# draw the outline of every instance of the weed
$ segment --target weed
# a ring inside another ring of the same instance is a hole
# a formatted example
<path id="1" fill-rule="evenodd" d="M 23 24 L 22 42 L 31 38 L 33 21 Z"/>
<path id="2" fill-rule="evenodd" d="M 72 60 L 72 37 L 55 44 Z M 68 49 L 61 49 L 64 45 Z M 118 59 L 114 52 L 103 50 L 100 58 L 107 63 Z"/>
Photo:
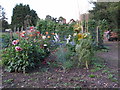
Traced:
<path id="1" fill-rule="evenodd" d="M 93 74 L 90 75 L 87 75 L 91 78 L 95 78 L 97 76 Z"/>
<path id="2" fill-rule="evenodd" d="M 65 83 L 62 85 L 66 86 L 71 85 L 71 83 Z"/>
<path id="3" fill-rule="evenodd" d="M 81 90 L 82 87 L 78 86 L 73 88 L 75 88 L 75 90 Z"/>
<path id="4" fill-rule="evenodd" d="M 103 70 L 102 73 L 109 73 L 111 72 L 107 70 Z"/>
<path id="5" fill-rule="evenodd" d="M 101 70 L 103 68 L 97 67 L 95 68 L 90 70 L 91 72 L 95 72 Z"/>
<path id="6" fill-rule="evenodd" d="M 68 69 L 72 68 L 73 64 L 73 62 L 69 60 L 69 61 L 64 62 L 62 66 L 63 66 L 64 69 Z"/>
<path id="7" fill-rule="evenodd" d="M 96 72 L 96 69 L 91 69 L 90 71 L 92 72 Z"/>
<path id="8" fill-rule="evenodd" d="M 102 64 L 98 63 L 94 63 L 95 67 L 97 67 L 101 68 L 106 67 Z"/>
<path id="9" fill-rule="evenodd" d="M 0 66 L 2 66 L 2 60 L 0 60 Z"/>
<path id="10" fill-rule="evenodd" d="M 49 77 L 48 76 L 48 80 L 51 80 L 53 78 Z"/>
<path id="11" fill-rule="evenodd" d="M 53 62 L 54 63 L 50 63 L 49 65 L 54 68 L 56 67 L 60 67 L 59 66 L 57 63 Z"/>
<path id="12" fill-rule="evenodd" d="M 35 74 L 39 74 L 39 72 L 34 72 L 36 73 L 32 73 Z"/>
<path id="13" fill-rule="evenodd" d="M 116 82 L 119 81 L 115 78 L 111 78 L 111 79 L 112 82 Z"/>
<path id="14" fill-rule="evenodd" d="M 78 80 L 82 77 L 74 77 L 70 80 Z"/>
<path id="15" fill-rule="evenodd" d="M 38 78 L 32 78 L 28 79 L 28 81 L 33 81 L 37 79 Z"/>
<path id="16" fill-rule="evenodd" d="M 108 77 L 110 79 L 114 78 L 113 77 L 113 74 L 109 74 Z"/>
<path id="17" fill-rule="evenodd" d="M 103 49 L 100 51 L 104 52 L 108 52 L 108 49 Z"/>
<path id="18" fill-rule="evenodd" d="M 41 71 L 43 72 L 47 72 L 48 70 L 48 68 L 42 68 Z"/>
<path id="19" fill-rule="evenodd" d="M 9 80 L 4 80 L 4 83 L 11 83 L 15 80 L 13 79 L 7 79 Z"/>
<path id="20" fill-rule="evenodd" d="M 80 82 L 84 82 L 86 80 L 80 80 Z"/>

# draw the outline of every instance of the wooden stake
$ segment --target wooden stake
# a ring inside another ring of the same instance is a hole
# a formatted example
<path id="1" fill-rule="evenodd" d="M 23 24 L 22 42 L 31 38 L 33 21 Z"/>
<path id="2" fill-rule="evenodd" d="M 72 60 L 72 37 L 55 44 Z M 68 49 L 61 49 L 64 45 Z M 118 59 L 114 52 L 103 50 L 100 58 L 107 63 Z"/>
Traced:
<path id="1" fill-rule="evenodd" d="M 86 68 L 89 69 L 88 66 L 88 62 L 86 60 Z"/>
<path id="2" fill-rule="evenodd" d="M 20 42 L 20 32 L 18 27 L 17 30 L 19 34 L 17 35 L 19 35 L 18 38 Z"/>
<path id="3" fill-rule="evenodd" d="M 10 30 L 10 41 L 12 41 L 12 32 Z"/>
<path id="4" fill-rule="evenodd" d="M 99 39 L 98 41 L 99 36 L 98 33 L 99 35 L 98 31 L 99 33 L 98 29 L 99 31 L 99 26 L 97 26 L 97 32 L 96 30 L 97 34 L 96 38 L 97 44 L 98 47 Z"/>

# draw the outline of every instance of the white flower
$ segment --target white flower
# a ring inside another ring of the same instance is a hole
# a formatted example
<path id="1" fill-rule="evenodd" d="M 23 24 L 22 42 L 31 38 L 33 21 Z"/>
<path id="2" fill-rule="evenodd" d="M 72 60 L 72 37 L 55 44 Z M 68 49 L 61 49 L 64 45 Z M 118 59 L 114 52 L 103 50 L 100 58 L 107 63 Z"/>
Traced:
<path id="1" fill-rule="evenodd" d="M 42 45 L 45 46 L 47 46 L 47 44 Z"/>
<path id="2" fill-rule="evenodd" d="M 74 33 L 73 36 L 76 36 L 77 34 L 78 33 Z"/>
<path id="3" fill-rule="evenodd" d="M 67 42 L 66 43 L 68 44 L 71 38 L 71 35 L 69 35 L 67 39 Z"/>
<path id="4" fill-rule="evenodd" d="M 68 36 L 71 37 L 71 35 Z"/>
<path id="5" fill-rule="evenodd" d="M 56 38 L 60 39 L 59 38 L 59 35 L 58 37 L 57 33 L 55 33 Z"/>
<path id="6" fill-rule="evenodd" d="M 46 39 L 46 36 L 42 36 L 42 39 Z"/>

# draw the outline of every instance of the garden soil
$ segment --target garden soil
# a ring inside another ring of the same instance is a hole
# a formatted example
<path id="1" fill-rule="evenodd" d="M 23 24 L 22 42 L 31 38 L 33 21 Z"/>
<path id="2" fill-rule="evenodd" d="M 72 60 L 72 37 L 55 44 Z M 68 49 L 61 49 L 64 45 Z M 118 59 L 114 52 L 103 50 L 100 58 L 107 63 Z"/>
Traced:
<path id="1" fill-rule="evenodd" d="M 102 60 L 104 61 L 104 63 L 105 67 L 101 69 L 94 71 L 96 69 L 93 69 L 92 65 L 88 70 L 85 68 L 75 68 L 68 70 L 65 72 L 59 68 L 50 68 L 46 66 L 43 70 L 41 67 L 39 67 L 35 70 L 34 71 L 23 74 L 24 73 L 10 73 L 5 71 L 3 67 L 2 74 L 2 88 L 118 88 L 118 42 L 105 42 L 105 45 L 110 48 L 109 49 L 108 52 L 99 52 L 95 55 L 98 57 Z M 48 59 L 54 59 L 54 56 L 51 55 Z"/>

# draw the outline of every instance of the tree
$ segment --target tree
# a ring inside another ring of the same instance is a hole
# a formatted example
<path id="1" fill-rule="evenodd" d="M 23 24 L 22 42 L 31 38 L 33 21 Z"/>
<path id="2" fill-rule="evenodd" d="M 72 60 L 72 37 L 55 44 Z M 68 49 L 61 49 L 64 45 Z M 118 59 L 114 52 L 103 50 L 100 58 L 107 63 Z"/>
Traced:
<path id="1" fill-rule="evenodd" d="M 5 31 L 5 29 L 9 28 L 9 25 L 7 21 L 6 22 L 7 19 L 5 15 L 6 14 L 4 9 L 0 4 L 0 20 L 2 23 L 2 28 L 1 26 L 2 31 Z"/>
<path id="2" fill-rule="evenodd" d="M 110 29 L 114 29 L 118 28 L 118 23 L 119 19 L 118 21 L 119 14 L 118 16 L 119 12 L 118 14 L 119 7 L 118 9 L 119 3 L 117 2 L 93 2 L 93 3 L 95 7 L 93 8 L 94 9 L 89 11 L 91 15 L 91 19 L 93 19 L 97 21 L 101 20 L 105 20 L 103 19 L 107 20 L 108 24 Z"/>
<path id="3" fill-rule="evenodd" d="M 3 20 L 7 19 L 5 15 L 6 14 L 3 7 L 0 5 L 0 19 Z"/>
<path id="4" fill-rule="evenodd" d="M 16 5 L 13 9 L 12 22 L 12 26 L 14 27 L 21 28 L 23 26 L 25 30 L 26 26 L 32 26 L 30 25 L 35 26 L 36 26 L 36 24 L 38 17 L 36 11 L 35 11 L 32 9 L 31 11 L 29 5 L 28 5 L 18 4 L 20 5 Z"/>
<path id="5" fill-rule="evenodd" d="M 38 18 L 39 18 L 37 15 L 36 11 L 32 9 L 30 12 L 31 19 L 31 23 L 32 21 L 33 26 L 36 26 Z"/>

